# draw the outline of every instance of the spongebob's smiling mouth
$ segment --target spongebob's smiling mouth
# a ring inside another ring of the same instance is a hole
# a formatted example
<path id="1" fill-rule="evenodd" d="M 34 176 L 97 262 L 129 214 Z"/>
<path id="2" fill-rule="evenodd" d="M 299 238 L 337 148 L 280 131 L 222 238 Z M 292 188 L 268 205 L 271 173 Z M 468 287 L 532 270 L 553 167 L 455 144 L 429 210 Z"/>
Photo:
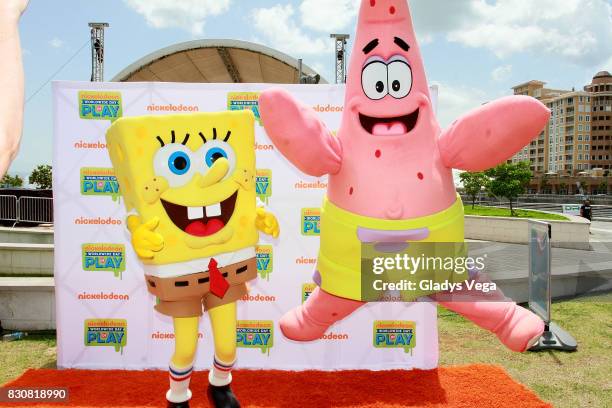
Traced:
<path id="1" fill-rule="evenodd" d="M 193 207 L 188 207 L 176 204 L 160 199 L 163 206 L 170 220 L 180 229 L 191 236 L 200 237 L 207 237 L 216 233 L 225 227 L 233 215 L 238 194 L 237 190 L 233 195 L 219 203 L 207 206 Z"/>

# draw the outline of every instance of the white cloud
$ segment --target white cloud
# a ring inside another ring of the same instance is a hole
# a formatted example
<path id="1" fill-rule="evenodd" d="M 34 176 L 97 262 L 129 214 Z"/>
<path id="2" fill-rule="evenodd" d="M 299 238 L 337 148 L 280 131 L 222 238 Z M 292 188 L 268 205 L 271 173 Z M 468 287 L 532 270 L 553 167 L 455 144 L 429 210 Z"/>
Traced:
<path id="1" fill-rule="evenodd" d="M 444 34 L 447 40 L 471 47 L 488 49 L 500 58 L 504 58 L 513 54 L 528 52 L 562 58 L 578 64 L 589 66 L 598 65 L 611 57 L 610 44 L 612 40 L 612 6 L 608 0 L 565 0 L 561 3 L 556 0 L 498 0 L 494 1 L 476 0 L 441 0 L 436 2 L 412 1 L 412 5 L 416 29 L 419 34 Z"/>
<path id="2" fill-rule="evenodd" d="M 316 31 L 324 32 L 328 34 L 334 33 L 340 30 L 347 28 L 356 16 L 359 8 L 360 0 L 303 0 L 300 6 L 301 19 L 304 26 Z"/>
<path id="3" fill-rule="evenodd" d="M 54 48 L 60 48 L 64 45 L 64 41 L 56 37 L 55 37 L 49 41 L 49 45 Z"/>
<path id="4" fill-rule="evenodd" d="M 155 28 L 168 28 L 172 27 L 186 30 L 197 36 L 202 35 L 206 19 L 210 16 L 217 16 L 229 10 L 231 2 L 231 0 L 182 0 L 178 1 L 174 0 L 124 0 L 127 6 L 133 9 L 138 13 L 144 16 L 148 24 Z"/>
<path id="5" fill-rule="evenodd" d="M 438 108 L 438 120 L 443 129 L 463 115 L 489 101 L 491 98 L 490 94 L 480 89 L 469 87 L 433 82 L 439 87 Z"/>
<path id="6" fill-rule="evenodd" d="M 498 81 L 498 82 L 507 80 L 511 75 L 512 73 L 512 65 L 504 65 L 496 68 L 492 71 L 491 76 L 493 80 Z"/>
<path id="7" fill-rule="evenodd" d="M 283 5 L 279 4 L 272 7 L 255 9 L 252 14 L 255 27 L 265 39 L 268 44 L 272 47 L 280 50 L 298 58 L 304 55 L 314 55 L 326 53 L 331 53 L 333 49 L 333 43 L 329 36 L 319 37 L 314 38 L 305 33 L 303 29 L 298 26 L 295 17 L 295 11 L 291 4 Z"/>

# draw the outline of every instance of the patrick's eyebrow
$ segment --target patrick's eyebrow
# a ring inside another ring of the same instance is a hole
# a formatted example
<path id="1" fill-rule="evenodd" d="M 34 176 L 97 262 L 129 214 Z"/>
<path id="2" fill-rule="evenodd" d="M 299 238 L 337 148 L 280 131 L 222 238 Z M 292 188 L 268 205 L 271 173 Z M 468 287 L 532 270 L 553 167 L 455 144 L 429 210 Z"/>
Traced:
<path id="1" fill-rule="evenodd" d="M 379 40 L 377 39 L 375 39 L 371 41 L 363 48 L 364 55 L 365 53 L 366 55 L 372 51 L 379 45 Z"/>
<path id="2" fill-rule="evenodd" d="M 407 51 L 410 49 L 410 46 L 402 39 L 398 37 L 394 37 L 394 43 L 399 46 L 402 50 Z"/>

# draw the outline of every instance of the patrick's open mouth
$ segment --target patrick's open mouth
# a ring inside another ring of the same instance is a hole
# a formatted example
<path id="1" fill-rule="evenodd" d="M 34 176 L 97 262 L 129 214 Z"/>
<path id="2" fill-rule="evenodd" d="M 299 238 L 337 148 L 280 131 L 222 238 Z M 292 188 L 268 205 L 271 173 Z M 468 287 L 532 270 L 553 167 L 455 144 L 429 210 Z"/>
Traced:
<path id="1" fill-rule="evenodd" d="M 413 130 L 418 120 L 420 111 L 418 107 L 413 113 L 404 116 L 385 118 L 381 118 L 371 117 L 360 113 L 359 117 L 362 127 L 369 133 L 375 136 L 397 136 L 406 134 Z"/>
<path id="2" fill-rule="evenodd" d="M 162 199 L 161 202 L 170 220 L 181 230 L 190 235 L 198 237 L 206 237 L 215 234 L 226 226 L 234 212 L 238 192 L 237 191 L 227 199 L 219 203 L 200 207 L 187 207 L 171 203 Z"/>

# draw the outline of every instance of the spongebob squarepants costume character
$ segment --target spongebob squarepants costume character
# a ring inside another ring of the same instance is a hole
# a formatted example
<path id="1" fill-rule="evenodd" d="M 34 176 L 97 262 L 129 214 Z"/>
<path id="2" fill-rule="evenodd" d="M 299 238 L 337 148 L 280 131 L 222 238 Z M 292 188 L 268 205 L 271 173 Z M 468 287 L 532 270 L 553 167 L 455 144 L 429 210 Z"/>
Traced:
<path id="1" fill-rule="evenodd" d="M 143 263 L 148 291 L 158 298 L 155 310 L 174 319 L 175 351 L 169 366 L 170 388 L 166 395 L 169 407 L 187 407 L 192 396 L 189 385 L 197 343 L 199 319 L 205 309 L 209 312 L 214 340 L 215 355 L 209 377 L 208 396 L 216 407 L 234 407 L 240 405 L 230 388 L 231 374 L 236 358 L 236 301 L 247 294 L 247 282 L 257 276 L 255 248 L 259 238 L 258 229 L 277 238 L 280 229 L 276 218 L 262 208 L 257 208 L 255 186 L 254 115 L 249 111 L 132 117 L 117 120 L 106 133 L 107 146 L 129 216 L 127 222 L 134 250 Z"/>

